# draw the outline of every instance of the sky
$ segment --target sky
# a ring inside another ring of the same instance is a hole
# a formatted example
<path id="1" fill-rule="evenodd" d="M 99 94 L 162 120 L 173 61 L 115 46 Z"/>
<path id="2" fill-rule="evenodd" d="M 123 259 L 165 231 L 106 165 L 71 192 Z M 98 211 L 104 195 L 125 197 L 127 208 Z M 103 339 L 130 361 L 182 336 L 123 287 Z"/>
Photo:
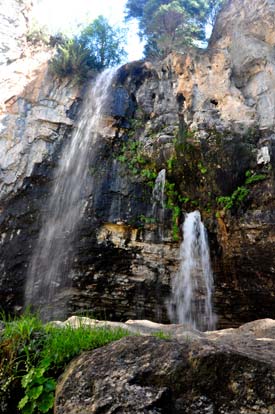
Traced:
<path id="1" fill-rule="evenodd" d="M 125 26 L 124 19 L 124 7 L 127 0 L 36 0 L 34 11 L 34 15 L 40 24 L 47 26 L 51 33 L 61 31 L 70 34 L 74 33 L 76 31 L 79 24 L 89 23 L 100 15 L 104 15 L 112 26 Z M 127 44 L 125 48 L 128 53 L 128 61 L 136 60 L 141 58 L 143 47 L 137 34 L 138 29 L 136 21 L 132 21 L 127 25 L 129 28 L 127 39 Z"/>

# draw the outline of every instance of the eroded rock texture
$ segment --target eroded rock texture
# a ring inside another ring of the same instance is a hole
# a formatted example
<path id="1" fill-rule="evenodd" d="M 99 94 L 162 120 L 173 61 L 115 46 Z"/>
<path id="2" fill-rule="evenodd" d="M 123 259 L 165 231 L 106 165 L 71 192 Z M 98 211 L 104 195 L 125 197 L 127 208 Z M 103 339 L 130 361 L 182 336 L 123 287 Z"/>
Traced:
<path id="1" fill-rule="evenodd" d="M 264 320 L 242 326 L 237 330 L 226 330 L 197 336 L 191 335 L 179 325 L 171 325 L 166 328 L 177 333 L 169 340 L 162 340 L 152 337 L 129 337 L 97 350 L 85 353 L 71 363 L 60 380 L 56 391 L 55 414 L 129 413 L 134 414 L 178 413 L 199 414 L 252 414 L 271 414 L 275 412 L 274 407 L 275 398 L 273 385 L 275 376 L 274 351 L 274 321 Z"/>
<path id="2" fill-rule="evenodd" d="M 85 214 L 74 250 L 74 265 L 68 277 L 72 279 L 72 288 L 64 292 L 57 305 L 68 302 L 67 313 L 84 310 L 105 318 L 121 320 L 143 316 L 157 321 L 167 321 L 166 301 L 169 296 L 171 280 L 177 271 L 180 235 L 175 229 L 183 219 L 184 211 L 200 209 L 208 229 L 215 280 L 214 303 L 221 327 L 230 326 L 258 318 L 275 316 L 274 287 L 275 260 L 273 255 L 274 231 L 274 136 L 275 66 L 274 46 L 275 0 L 263 1 L 230 0 L 226 3 L 218 19 L 208 49 L 183 54 L 173 53 L 161 62 L 133 62 L 119 69 L 113 84 L 113 91 L 106 119 L 110 133 L 102 135 L 96 164 L 91 166 L 91 183 L 87 183 L 88 193 Z M 78 90 L 67 80 L 59 81 L 51 75 L 45 62 L 50 51 L 38 51 L 29 58 L 36 65 L 31 74 L 21 73 L 24 83 L 22 91 L 17 89 L 17 71 L 13 71 L 13 64 L 22 62 L 22 56 L 6 66 L 13 84 L 4 100 L 0 142 L 2 211 L 0 221 L 1 251 L 0 303 L 8 311 L 22 310 L 24 283 L 30 258 L 40 227 L 41 212 L 46 209 L 53 169 L 65 142 L 69 138 L 79 94 Z M 162 221 L 152 215 L 152 170 L 157 172 L 166 167 L 171 197 L 183 213 L 173 221 L 171 208 L 166 208 Z M 245 183 L 250 176 L 261 178 Z"/>

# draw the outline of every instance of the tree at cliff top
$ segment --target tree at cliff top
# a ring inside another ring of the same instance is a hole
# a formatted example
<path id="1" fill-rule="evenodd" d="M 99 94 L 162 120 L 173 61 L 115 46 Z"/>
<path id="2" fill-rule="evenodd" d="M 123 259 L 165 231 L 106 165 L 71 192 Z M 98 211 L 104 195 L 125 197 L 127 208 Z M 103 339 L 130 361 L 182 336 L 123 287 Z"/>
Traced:
<path id="1" fill-rule="evenodd" d="M 90 63 L 91 67 L 100 70 L 117 65 L 125 58 L 127 54 L 122 45 L 126 43 L 125 36 L 125 30 L 110 26 L 106 18 L 100 15 L 97 19 L 83 30 L 79 38 L 79 43 L 90 51 Z"/>
<path id="2" fill-rule="evenodd" d="M 91 24 L 84 28 L 80 35 L 70 39 L 62 36 L 57 48 L 57 52 L 52 61 L 52 67 L 54 72 L 60 77 L 70 76 L 79 81 L 85 79 L 89 71 L 100 71 L 108 67 L 114 66 L 120 63 L 127 54 L 122 46 L 125 41 L 125 31 L 119 28 L 113 28 L 103 16 L 100 16 L 91 23 Z"/>
<path id="3" fill-rule="evenodd" d="M 146 40 L 145 53 L 146 56 L 166 55 L 173 50 L 181 50 L 187 47 L 194 45 L 196 41 L 201 41 L 205 40 L 205 28 L 207 23 L 212 24 L 223 0 L 141 0 L 138 2 L 135 0 L 127 0 L 126 7 L 126 19 L 136 18 L 139 22 L 140 36 Z"/>

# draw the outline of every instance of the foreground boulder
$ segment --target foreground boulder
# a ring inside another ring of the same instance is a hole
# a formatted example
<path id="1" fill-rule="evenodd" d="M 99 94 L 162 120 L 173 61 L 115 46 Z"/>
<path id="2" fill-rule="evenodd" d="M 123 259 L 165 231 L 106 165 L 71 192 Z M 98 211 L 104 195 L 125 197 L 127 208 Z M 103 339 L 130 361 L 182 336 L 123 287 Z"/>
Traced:
<path id="1" fill-rule="evenodd" d="M 195 335 L 184 334 L 178 325 L 172 329 L 170 339 L 161 339 L 150 336 L 131 336 L 102 348 L 84 354 L 72 361 L 59 382 L 56 393 L 55 414 L 143 414 L 171 413 L 204 414 L 275 414 L 275 393 L 274 389 L 275 373 L 275 331 L 275 320 L 262 320 L 245 325 L 240 328 Z"/>

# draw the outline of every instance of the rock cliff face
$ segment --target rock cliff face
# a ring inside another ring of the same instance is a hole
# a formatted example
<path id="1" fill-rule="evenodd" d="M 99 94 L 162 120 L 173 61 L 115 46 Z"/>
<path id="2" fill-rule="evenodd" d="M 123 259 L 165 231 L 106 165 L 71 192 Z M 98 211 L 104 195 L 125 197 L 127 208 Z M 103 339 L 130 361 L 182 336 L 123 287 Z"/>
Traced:
<path id="1" fill-rule="evenodd" d="M 0 69 L 1 78 L 0 117 L 0 163 L 1 167 L 0 178 L 1 219 L 2 275 L 0 283 L 1 289 L 1 304 L 9 303 L 11 296 L 15 295 L 22 304 L 22 290 L 24 283 L 23 275 L 27 267 L 31 245 L 28 241 L 32 239 L 32 230 L 31 223 L 35 223 L 38 218 L 37 212 L 43 204 L 44 187 L 49 187 L 53 169 L 61 147 L 64 140 L 69 138 L 78 100 L 78 89 L 67 81 L 61 81 L 53 78 L 49 70 L 48 64 L 53 52 L 49 47 L 38 42 L 33 44 L 26 39 L 30 24 L 32 6 L 31 2 L 13 0 L 8 4 L 1 5 L 1 38 L 3 39 Z M 26 196 L 26 188 L 33 194 Z"/>
<path id="2" fill-rule="evenodd" d="M 1 5 L 0 19 L 1 23 L 1 40 L 0 83 L 1 90 L 0 103 L 0 121 L 1 141 L 0 145 L 1 169 L 0 198 L 4 198 L 15 192 L 23 186 L 24 179 L 31 176 L 36 164 L 40 164 L 49 154 L 54 152 L 54 143 L 62 140 L 66 129 L 74 123 L 70 118 L 70 109 L 76 99 L 77 90 L 66 83 L 53 79 L 48 72 L 48 62 L 54 52 L 47 46 L 38 42 L 33 44 L 28 38 L 30 28 L 32 1 L 11 0 L 8 5 L 5 1 Z"/>
<path id="3" fill-rule="evenodd" d="M 69 299 L 68 313 L 83 310 L 90 311 L 98 316 L 121 320 L 136 317 L 144 317 L 160 321 L 167 321 L 166 301 L 169 296 L 171 280 L 178 269 L 179 237 L 177 227 L 184 218 L 174 208 L 186 211 L 200 209 L 208 229 L 215 280 L 214 305 L 221 326 L 232 326 L 261 317 L 271 317 L 275 315 L 274 294 L 275 261 L 273 257 L 274 225 L 274 172 L 275 35 L 275 0 L 259 1 L 233 0 L 226 3 L 217 21 L 208 49 L 183 54 L 173 53 L 160 63 L 134 62 L 121 67 L 116 74 L 107 120 L 112 127 L 112 133 L 102 138 L 100 153 L 96 164 L 91 166 L 91 178 L 96 184 L 87 201 L 85 214 L 76 246 L 74 264 L 70 275 L 72 287 L 60 301 Z M 0 218 L 1 254 L 0 303 L 9 311 L 21 310 L 23 303 L 22 295 L 29 261 L 40 227 L 41 212 L 47 208 L 46 200 L 51 183 L 52 173 L 65 141 L 69 137 L 79 98 L 79 91 L 67 80 L 56 80 L 49 71 L 46 63 L 51 51 L 32 50 L 27 58 L 17 54 L 13 63 L 7 57 L 5 67 L 12 85 L 3 99 L 0 136 L 2 213 Z M 152 212 L 152 186 L 155 176 L 163 167 L 167 169 L 166 209 L 162 220 Z M 17 72 L 14 65 L 23 66 L 24 59 L 30 59 L 29 72 Z M 22 81 L 22 88 L 18 89 L 18 75 Z"/>

